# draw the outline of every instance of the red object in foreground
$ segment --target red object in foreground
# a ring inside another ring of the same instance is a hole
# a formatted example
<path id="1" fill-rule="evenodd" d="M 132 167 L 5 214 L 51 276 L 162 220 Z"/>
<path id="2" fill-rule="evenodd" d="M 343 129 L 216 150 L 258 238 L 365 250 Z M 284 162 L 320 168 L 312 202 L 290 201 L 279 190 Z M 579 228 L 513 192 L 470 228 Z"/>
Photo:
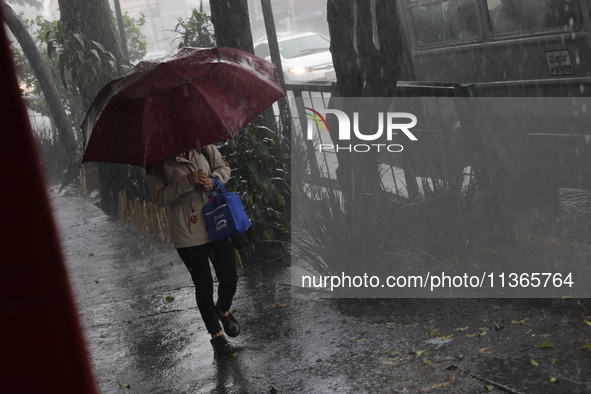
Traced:
<path id="1" fill-rule="evenodd" d="M 144 166 L 185 151 L 232 138 L 256 116 L 284 95 L 272 64 L 241 50 L 220 47 L 208 49 L 183 48 L 165 57 L 140 63 L 124 76 L 109 83 L 99 92 L 87 114 L 82 126 L 87 144 L 83 161 L 102 161 Z"/>
<path id="2" fill-rule="evenodd" d="M 19 90 L 5 29 L 0 29 L 0 96 L 2 120 L 2 142 L 0 146 L 0 183 L 2 190 L 0 245 L 0 337 L 1 344 L 0 393 L 49 393 L 76 394 L 97 393 L 96 387 L 71 291 L 51 210 L 36 148 L 24 103 Z"/>

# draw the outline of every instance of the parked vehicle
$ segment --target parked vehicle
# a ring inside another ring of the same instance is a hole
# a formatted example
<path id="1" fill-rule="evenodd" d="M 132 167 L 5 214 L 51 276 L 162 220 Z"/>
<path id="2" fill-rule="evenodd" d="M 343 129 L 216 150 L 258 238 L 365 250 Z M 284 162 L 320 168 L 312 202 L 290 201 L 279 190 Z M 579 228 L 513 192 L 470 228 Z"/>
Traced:
<path id="1" fill-rule="evenodd" d="M 476 83 L 480 96 L 515 97 L 544 96 L 550 97 L 567 96 L 588 96 L 591 91 L 591 39 L 590 35 L 591 19 L 590 0 L 405 0 L 400 9 L 417 79 L 421 81 Z"/>
<path id="2" fill-rule="evenodd" d="M 529 182 L 539 182 L 534 186 L 527 184 L 531 191 L 547 190 L 558 187 L 591 188 L 591 171 L 588 164 L 591 159 L 591 133 L 585 120 L 587 102 L 584 98 L 591 96 L 591 0 L 405 0 L 398 3 L 407 44 L 418 84 L 449 83 L 473 84 L 475 96 L 486 98 L 487 107 L 479 117 L 490 121 L 490 140 L 494 138 L 499 160 L 507 164 L 511 160 L 517 174 Z M 527 100 L 522 100 L 525 109 L 512 108 L 508 110 L 505 104 L 513 101 L 488 99 L 488 98 L 526 97 L 549 98 L 560 111 L 541 113 L 532 121 L 530 106 L 525 108 Z M 450 127 L 443 131 L 461 139 L 473 129 L 457 133 Z M 430 156 L 445 156 L 439 150 Z M 560 116 L 569 122 L 560 124 Z"/>
<path id="3" fill-rule="evenodd" d="M 323 81 L 336 81 L 336 76 L 330 50 L 330 41 L 325 37 L 316 33 L 309 32 L 296 34 L 278 35 L 278 41 L 284 77 L 287 83 L 294 82 Z M 255 43 L 255 55 L 267 60 L 271 60 L 269 46 L 266 38 Z"/>

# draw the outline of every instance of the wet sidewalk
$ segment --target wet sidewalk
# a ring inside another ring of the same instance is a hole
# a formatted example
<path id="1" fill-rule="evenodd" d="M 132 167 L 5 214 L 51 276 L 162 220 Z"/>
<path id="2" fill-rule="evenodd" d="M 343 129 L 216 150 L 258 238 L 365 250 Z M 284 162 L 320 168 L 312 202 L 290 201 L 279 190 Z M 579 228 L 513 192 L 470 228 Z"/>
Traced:
<path id="1" fill-rule="evenodd" d="M 583 345 L 591 342 L 591 326 L 585 320 L 591 313 L 589 300 L 505 300 L 459 299 L 308 301 L 290 297 L 289 266 L 284 262 L 247 262 L 240 272 L 239 289 L 232 307 L 244 330 L 235 341 L 246 348 L 235 357 L 214 359 L 207 333 L 197 311 L 190 277 L 173 247 L 150 238 L 125 225 L 111 221 L 95 206 L 77 197 L 58 197 L 53 194 L 53 203 L 66 257 L 98 384 L 102 393 L 322 393 L 327 392 L 350 393 L 484 393 L 491 392 L 540 393 L 591 393 L 591 352 L 583 349 Z"/>

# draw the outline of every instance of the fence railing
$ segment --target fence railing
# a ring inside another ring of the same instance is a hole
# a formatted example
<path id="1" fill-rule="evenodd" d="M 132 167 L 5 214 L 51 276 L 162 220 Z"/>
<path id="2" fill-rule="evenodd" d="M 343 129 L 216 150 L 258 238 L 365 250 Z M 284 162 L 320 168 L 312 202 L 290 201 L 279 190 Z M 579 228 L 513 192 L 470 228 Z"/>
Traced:
<path id="1" fill-rule="evenodd" d="M 162 241 L 169 241 L 168 208 L 159 207 L 150 202 L 138 198 L 130 200 L 128 199 L 125 191 L 120 191 L 118 197 L 118 220 L 131 226 Z"/>
<path id="2" fill-rule="evenodd" d="M 463 135 L 457 117 L 450 123 L 449 114 L 444 118 L 441 113 L 450 110 L 444 109 L 450 98 L 458 94 L 454 90 L 454 86 L 425 86 L 403 82 L 397 89 L 400 96 L 407 97 L 412 96 L 417 97 L 415 110 L 428 116 L 422 117 L 428 120 L 418 131 L 426 142 L 421 149 L 411 149 L 413 144 L 408 144 L 402 153 L 383 153 L 378 156 L 381 188 L 394 199 L 413 199 L 422 195 L 422 185 L 427 177 L 443 177 L 444 172 L 451 169 L 432 159 L 439 158 L 443 161 L 463 155 L 457 149 L 463 142 Z M 303 134 L 303 124 L 308 121 L 304 107 L 320 110 L 327 109 L 332 93 L 332 83 L 289 84 L 287 88 L 293 124 L 292 131 L 305 144 L 307 163 L 307 172 L 303 179 L 309 183 L 334 189 L 339 189 L 336 173 L 338 166 L 336 151 L 324 150 L 320 151 L 316 148 L 321 144 L 333 145 L 329 132 L 313 122 L 315 140 L 308 140 Z M 303 105 L 294 105 L 293 97 L 299 99 Z"/>

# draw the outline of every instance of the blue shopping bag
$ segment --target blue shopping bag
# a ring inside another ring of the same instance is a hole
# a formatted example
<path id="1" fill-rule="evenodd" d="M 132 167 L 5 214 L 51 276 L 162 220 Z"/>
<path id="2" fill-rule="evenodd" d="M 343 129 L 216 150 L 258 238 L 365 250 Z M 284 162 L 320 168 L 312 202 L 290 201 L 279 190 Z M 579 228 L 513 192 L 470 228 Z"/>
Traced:
<path id="1" fill-rule="evenodd" d="M 214 183 L 214 187 L 212 191 L 208 192 L 209 202 L 203 206 L 206 226 L 210 237 L 212 241 L 217 241 L 229 239 L 237 236 L 245 232 L 252 225 L 246 213 L 238 193 L 229 193 L 217 178 L 211 178 Z"/>

